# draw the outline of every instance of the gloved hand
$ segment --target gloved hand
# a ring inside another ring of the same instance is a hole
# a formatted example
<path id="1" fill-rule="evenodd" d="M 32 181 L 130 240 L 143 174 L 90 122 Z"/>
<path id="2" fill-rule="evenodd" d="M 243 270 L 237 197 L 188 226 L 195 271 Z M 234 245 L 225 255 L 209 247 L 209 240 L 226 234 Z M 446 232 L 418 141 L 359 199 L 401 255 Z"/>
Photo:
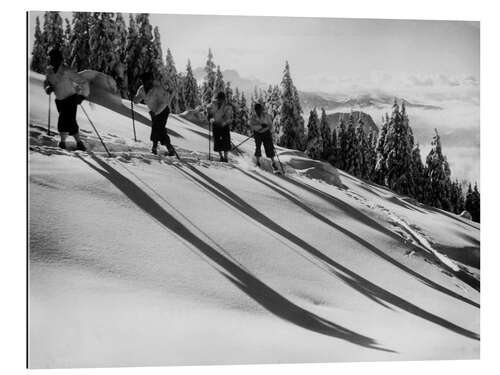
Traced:
<path id="1" fill-rule="evenodd" d="M 50 95 L 54 90 L 52 86 L 50 85 L 46 85 L 45 87 L 45 91 L 47 95 Z"/>

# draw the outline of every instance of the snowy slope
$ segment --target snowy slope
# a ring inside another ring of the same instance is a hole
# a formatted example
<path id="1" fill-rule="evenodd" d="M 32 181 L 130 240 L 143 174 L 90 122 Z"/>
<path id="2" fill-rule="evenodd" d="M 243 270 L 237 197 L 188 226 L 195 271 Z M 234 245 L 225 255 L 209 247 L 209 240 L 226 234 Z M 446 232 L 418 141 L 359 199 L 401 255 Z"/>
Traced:
<path id="1" fill-rule="evenodd" d="M 29 361 L 32 368 L 188 364 L 213 364 L 479 358 L 479 225 L 411 201 L 382 187 L 367 183 L 325 164 L 309 160 L 297 152 L 281 149 L 279 155 L 288 172 L 283 178 L 251 167 L 252 140 L 241 147 L 244 155 L 233 155 L 231 165 L 208 161 L 207 130 L 178 116 L 169 117 L 168 128 L 183 161 L 150 155 L 149 124 L 146 108 L 138 105 L 137 142 L 133 140 L 132 124 L 126 107 L 112 110 L 86 102 L 82 104 L 114 155 L 106 156 L 82 110 L 78 109 L 78 121 L 92 153 L 57 150 L 57 136 L 46 136 L 48 100 L 41 87 L 42 77 L 33 73 L 30 77 L 30 163 Z M 53 131 L 58 116 L 52 102 L 51 121 Z M 246 137 L 233 134 L 233 143 L 238 143 Z"/>

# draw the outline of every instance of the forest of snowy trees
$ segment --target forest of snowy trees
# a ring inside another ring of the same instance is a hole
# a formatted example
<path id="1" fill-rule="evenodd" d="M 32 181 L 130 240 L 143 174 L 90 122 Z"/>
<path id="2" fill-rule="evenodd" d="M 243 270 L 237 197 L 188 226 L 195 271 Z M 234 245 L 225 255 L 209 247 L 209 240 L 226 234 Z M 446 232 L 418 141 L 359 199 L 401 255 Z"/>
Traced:
<path id="1" fill-rule="evenodd" d="M 436 129 L 430 151 L 423 162 L 418 145 L 415 141 L 404 101 L 399 104 L 395 100 L 391 114 L 386 114 L 378 134 L 373 131 L 366 132 L 361 118 L 356 119 L 352 113 L 341 118 L 338 127 L 330 127 L 325 109 L 310 111 L 306 126 L 298 92 L 293 82 L 288 61 L 285 65 L 281 84 L 254 91 L 248 101 L 244 93 L 224 80 L 221 67 L 215 64 L 213 52 L 209 49 L 205 69 L 205 78 L 200 86 L 196 79 L 189 59 L 184 72 L 178 72 L 170 49 L 163 54 L 159 29 L 150 24 L 148 13 L 130 14 L 127 23 L 121 13 L 74 12 L 71 20 L 63 19 L 58 12 L 44 12 L 43 24 L 36 18 L 31 70 L 45 74 L 47 62 L 47 51 L 57 45 L 62 51 L 67 65 L 78 71 L 85 69 L 94 69 L 110 75 L 115 79 L 123 98 L 130 98 L 139 87 L 139 76 L 146 71 L 151 71 L 173 94 L 172 112 L 179 113 L 189 109 L 202 108 L 211 102 L 217 93 L 223 91 L 233 108 L 234 116 L 232 130 L 245 135 L 252 135 L 247 123 L 255 102 L 262 103 L 273 120 L 273 135 L 277 144 L 284 147 L 304 151 L 310 158 L 324 160 L 354 176 L 383 185 L 398 193 L 409 196 L 422 203 L 459 214 L 466 209 L 475 221 L 480 222 L 480 195 L 477 184 L 469 184 L 465 190 L 463 182 L 452 179 L 450 167 L 442 149 L 439 133 Z"/>

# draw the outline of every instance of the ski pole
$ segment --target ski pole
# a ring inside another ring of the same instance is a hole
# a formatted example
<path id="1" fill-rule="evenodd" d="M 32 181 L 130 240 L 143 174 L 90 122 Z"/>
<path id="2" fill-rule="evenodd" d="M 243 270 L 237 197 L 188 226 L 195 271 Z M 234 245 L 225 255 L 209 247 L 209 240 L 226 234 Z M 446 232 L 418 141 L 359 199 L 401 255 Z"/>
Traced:
<path id="1" fill-rule="evenodd" d="M 131 110 L 133 126 L 134 140 L 136 143 L 137 141 L 136 137 L 135 120 L 135 115 L 134 110 L 133 101 L 134 100 L 130 99 L 131 105 Z"/>
<path id="2" fill-rule="evenodd" d="M 274 145 L 274 141 L 273 144 L 273 149 L 275 154 L 277 158 L 283 173 L 284 175 L 285 171 L 282 164 L 278 154 L 276 151 L 276 149 Z"/>
<path id="3" fill-rule="evenodd" d="M 50 131 L 51 119 L 51 92 L 49 95 L 48 112 L 48 127 L 47 132 L 49 137 L 51 135 Z"/>
<path id="4" fill-rule="evenodd" d="M 211 123 L 209 119 L 209 159 L 211 162 Z"/>
<path id="5" fill-rule="evenodd" d="M 240 146 L 249 140 L 253 137 L 253 135 L 249 135 L 251 136 L 248 136 L 245 140 L 241 142 L 237 145 L 235 147 L 233 144 L 233 149 L 238 149 L 239 145 Z"/>
<path id="6" fill-rule="evenodd" d="M 98 137 L 104 148 L 110 157 L 112 156 L 106 145 L 100 135 L 90 118 L 89 116 L 82 105 L 80 103 L 80 106 L 87 118 L 89 122 L 93 128 Z"/>

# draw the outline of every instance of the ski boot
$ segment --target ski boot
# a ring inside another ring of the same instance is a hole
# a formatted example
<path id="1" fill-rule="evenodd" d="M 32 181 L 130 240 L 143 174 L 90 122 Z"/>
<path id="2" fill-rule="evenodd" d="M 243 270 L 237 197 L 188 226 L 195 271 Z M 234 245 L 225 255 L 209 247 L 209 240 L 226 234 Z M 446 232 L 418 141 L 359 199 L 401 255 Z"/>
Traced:
<path id="1" fill-rule="evenodd" d="M 153 153 L 151 154 L 157 155 L 157 147 L 155 146 L 153 146 L 151 152 Z"/>
<path id="2" fill-rule="evenodd" d="M 76 149 L 81 151 L 85 151 L 87 150 L 86 147 L 82 141 L 78 141 L 76 145 Z"/>
<path id="3" fill-rule="evenodd" d="M 62 149 L 66 149 L 66 144 L 64 143 L 66 142 L 60 141 L 58 145 L 58 147 Z"/>

